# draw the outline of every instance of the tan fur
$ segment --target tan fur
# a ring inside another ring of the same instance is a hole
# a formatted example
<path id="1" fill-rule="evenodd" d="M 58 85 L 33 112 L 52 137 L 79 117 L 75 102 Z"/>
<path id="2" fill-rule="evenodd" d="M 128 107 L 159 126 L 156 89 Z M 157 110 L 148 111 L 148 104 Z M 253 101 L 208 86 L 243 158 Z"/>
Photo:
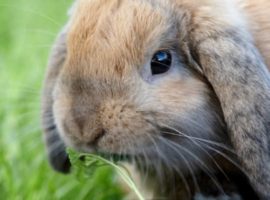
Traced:
<path id="1" fill-rule="evenodd" d="M 127 68 L 130 64 L 137 65 L 145 60 L 141 51 L 146 51 L 151 48 L 150 44 L 157 34 L 167 29 L 167 26 L 161 18 L 166 18 L 155 12 L 151 12 L 149 5 L 140 5 L 140 3 L 135 1 L 127 2 L 122 6 L 121 1 L 95 1 L 84 0 L 79 3 L 78 14 L 74 14 L 74 19 L 69 35 L 68 42 L 68 46 L 70 50 L 70 61 L 72 66 L 83 65 L 85 64 L 77 62 L 85 62 L 89 65 L 93 65 L 97 67 L 102 66 L 107 66 L 107 63 L 103 63 L 102 61 L 110 61 L 110 67 L 101 72 L 101 77 L 108 70 L 112 73 L 116 72 L 119 76 L 125 71 L 132 70 Z M 99 59 L 93 61 L 88 59 L 89 54 Z M 140 20 L 140 26 L 133 22 L 135 18 Z M 139 29 L 142 24 L 144 26 L 144 30 Z M 114 24 L 115 19 L 121 23 Z M 131 41 L 134 37 L 136 34 L 136 41 Z M 103 52 L 107 51 L 106 55 L 99 52 Z M 147 12 L 147 16 L 141 14 Z M 92 61 L 97 63 L 88 63 Z M 117 9 L 117 13 L 113 11 Z M 122 38 L 121 42 L 118 38 Z M 90 67 L 89 70 L 93 70 Z"/>
<path id="2" fill-rule="evenodd" d="M 268 67 L 270 70 L 270 36 L 269 38 L 270 32 L 270 1 L 268 0 L 242 0 L 241 6 L 243 7 L 246 12 L 248 19 L 250 29 L 253 33 L 256 44 L 260 51 L 260 52 L 263 56 Z"/>
<path id="3" fill-rule="evenodd" d="M 268 38 L 270 34 L 270 3 L 266 0 L 226 1 L 214 0 L 78 0 L 65 31 L 65 60 L 61 64 L 52 62 L 45 82 L 43 106 L 44 129 L 48 136 L 46 116 L 53 115 L 57 130 L 67 146 L 71 146 L 80 151 L 109 153 L 116 154 L 141 155 L 148 152 L 154 164 L 160 153 L 152 154 L 154 150 L 158 151 L 160 143 L 155 143 L 155 137 L 160 137 L 161 128 L 169 128 L 173 132 L 182 131 L 190 137 L 197 138 L 223 144 L 231 149 L 231 144 L 225 133 L 223 117 L 219 102 L 212 88 L 202 75 L 203 69 L 194 61 L 193 48 L 203 47 L 205 39 L 232 27 L 251 30 L 258 48 L 264 56 L 266 62 L 270 67 L 270 42 Z M 149 67 L 152 56 L 159 50 L 176 49 L 174 57 L 179 53 L 180 57 L 174 60 L 172 65 L 177 66 L 164 77 L 156 78 L 149 75 Z M 215 165 L 210 157 L 185 137 L 180 138 L 171 136 L 176 143 L 192 152 L 210 166 Z M 159 195 L 167 195 L 169 199 L 176 199 L 181 196 L 186 199 L 192 198 L 184 188 L 184 183 L 180 181 L 178 186 L 179 190 L 174 193 L 169 189 L 172 183 L 168 183 L 163 192 L 156 184 L 152 188 Z M 189 160 L 195 174 L 199 171 L 202 164 L 184 150 L 181 154 Z M 181 164 L 177 163 L 177 170 L 184 174 L 191 173 L 184 159 L 180 156 Z M 221 40 L 220 50 L 226 52 L 233 47 Z M 173 147 L 169 155 L 165 154 L 165 159 L 178 153 Z M 230 158 L 238 163 L 237 159 L 229 153 Z M 219 156 L 214 153 L 213 157 L 219 160 Z M 219 162 L 222 168 L 226 164 Z M 218 150 L 227 153 L 222 148 Z M 246 21 L 244 16 L 249 17 Z"/>

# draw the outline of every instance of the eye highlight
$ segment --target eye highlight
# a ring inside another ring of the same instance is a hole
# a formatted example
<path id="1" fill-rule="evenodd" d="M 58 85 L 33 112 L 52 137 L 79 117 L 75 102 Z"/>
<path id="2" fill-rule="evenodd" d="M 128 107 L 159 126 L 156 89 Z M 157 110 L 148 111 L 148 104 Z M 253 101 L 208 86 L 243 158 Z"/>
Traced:
<path id="1" fill-rule="evenodd" d="M 156 75 L 161 74 L 166 72 L 170 69 L 172 61 L 172 57 L 169 51 L 165 51 L 159 51 L 155 53 L 151 61 L 151 67 L 152 75 Z"/>

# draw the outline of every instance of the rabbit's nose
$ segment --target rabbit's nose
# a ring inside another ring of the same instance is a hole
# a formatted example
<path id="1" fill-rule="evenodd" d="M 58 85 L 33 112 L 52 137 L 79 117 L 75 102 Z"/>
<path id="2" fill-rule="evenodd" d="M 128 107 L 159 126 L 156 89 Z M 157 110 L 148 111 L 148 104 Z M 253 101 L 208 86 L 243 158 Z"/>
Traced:
<path id="1" fill-rule="evenodd" d="M 80 105 L 82 106 L 74 106 L 70 112 L 66 116 L 63 120 L 63 130 L 65 134 L 66 135 L 70 137 L 75 143 L 81 144 L 85 144 L 88 146 L 97 146 L 99 142 L 106 134 L 106 128 L 102 125 L 101 120 L 99 116 L 96 111 L 94 113 L 94 109 L 88 106 L 84 106 Z"/>
<path id="2" fill-rule="evenodd" d="M 106 133 L 105 129 L 101 129 L 101 130 L 95 132 L 93 136 L 93 137 L 90 138 L 87 144 L 90 146 L 97 146 L 97 145 L 102 138 L 106 135 Z"/>
<path id="3" fill-rule="evenodd" d="M 97 147 L 100 141 L 107 133 L 106 129 L 101 125 L 100 121 L 96 119 L 92 119 L 86 118 L 84 124 L 80 126 L 78 126 L 79 136 L 80 140 L 88 146 Z"/>

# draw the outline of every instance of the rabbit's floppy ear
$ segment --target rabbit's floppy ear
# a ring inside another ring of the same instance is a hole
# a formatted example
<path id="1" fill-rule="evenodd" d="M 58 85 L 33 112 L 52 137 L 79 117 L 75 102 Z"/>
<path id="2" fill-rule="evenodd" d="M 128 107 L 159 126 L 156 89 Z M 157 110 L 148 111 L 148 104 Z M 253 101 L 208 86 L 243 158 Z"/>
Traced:
<path id="1" fill-rule="evenodd" d="M 48 157 L 51 165 L 55 170 L 64 173 L 69 173 L 71 166 L 68 156 L 66 152 L 66 147 L 59 134 L 54 120 L 53 113 L 53 92 L 55 85 L 57 79 L 61 69 L 66 59 L 67 49 L 66 45 L 67 33 L 70 26 L 71 21 L 69 18 L 67 23 L 59 34 L 54 43 L 49 60 L 47 70 L 43 88 L 42 101 L 42 126 L 44 134 L 44 139 L 46 144 Z M 78 1 L 74 1 L 71 7 L 68 12 L 68 16 L 71 18 L 77 5 Z"/>
<path id="2" fill-rule="evenodd" d="M 57 78 L 61 68 L 65 61 L 66 53 L 66 35 L 65 30 L 60 33 L 57 39 L 52 50 L 49 62 L 47 71 L 47 75 L 45 79 L 42 98 L 42 124 L 44 132 L 44 138 L 46 143 L 49 160 L 52 167 L 56 170 L 60 172 L 65 173 L 69 172 L 71 164 L 70 164 L 68 156 L 66 152 L 66 148 L 63 141 L 61 139 L 54 121 L 52 106 L 53 106 L 53 99 L 52 95 Z"/>
<path id="3" fill-rule="evenodd" d="M 242 166 L 254 187 L 262 199 L 270 199 L 270 100 L 270 75 L 264 63 L 263 59 L 255 46 L 252 38 L 242 21 L 238 18 L 227 19 L 229 14 L 225 20 L 220 14 L 216 18 L 211 17 L 201 17 L 197 16 L 193 18 L 189 35 L 190 51 L 196 61 L 201 68 L 204 74 L 212 86 L 220 101 L 228 129 L 228 133 Z M 227 12 L 224 10 L 219 13 Z"/>

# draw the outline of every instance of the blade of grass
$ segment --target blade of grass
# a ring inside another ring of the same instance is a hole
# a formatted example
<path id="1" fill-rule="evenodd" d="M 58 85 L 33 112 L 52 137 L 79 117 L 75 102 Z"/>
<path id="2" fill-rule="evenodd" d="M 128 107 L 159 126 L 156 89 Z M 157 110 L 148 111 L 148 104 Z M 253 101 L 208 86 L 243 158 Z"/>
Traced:
<path id="1" fill-rule="evenodd" d="M 114 169 L 116 170 L 116 171 L 125 182 L 135 193 L 138 196 L 139 200 L 145 200 L 145 199 L 130 176 L 129 173 L 126 168 L 120 166 L 100 156 L 92 154 L 78 153 L 71 149 L 66 150 L 68 151 L 69 157 L 74 168 L 76 168 L 78 177 L 81 178 L 83 173 L 90 175 L 94 172 L 96 168 L 106 166 L 110 166 Z M 82 161 L 81 157 L 82 158 L 84 159 Z"/>

